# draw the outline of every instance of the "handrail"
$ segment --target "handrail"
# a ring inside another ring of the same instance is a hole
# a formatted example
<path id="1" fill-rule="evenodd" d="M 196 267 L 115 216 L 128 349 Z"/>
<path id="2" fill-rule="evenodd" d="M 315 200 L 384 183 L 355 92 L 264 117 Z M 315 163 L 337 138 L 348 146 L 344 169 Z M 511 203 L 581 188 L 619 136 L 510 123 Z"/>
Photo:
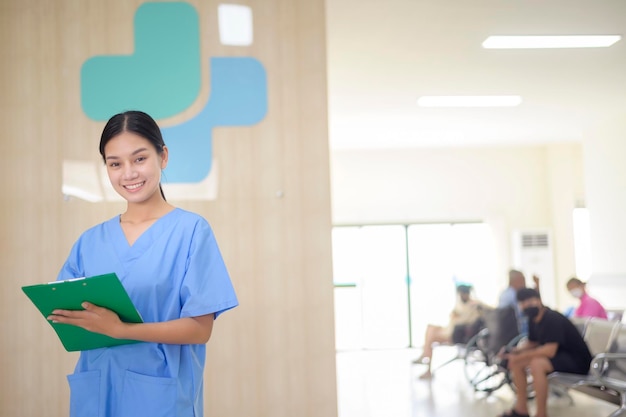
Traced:
<path id="1" fill-rule="evenodd" d="M 608 362 L 616 361 L 622 359 L 626 359 L 626 353 L 599 353 L 592 360 L 590 369 L 590 373 L 599 384 L 613 389 L 625 391 L 626 389 L 626 373 L 624 370 L 620 369 L 625 378 L 621 380 L 611 377 L 605 376 L 610 366 Z"/>
<path id="2" fill-rule="evenodd" d="M 585 375 L 555 372 L 548 376 L 549 380 L 559 385 L 576 389 L 583 387 L 589 387 L 595 389 L 591 391 L 584 390 L 584 393 L 621 405 L 619 412 L 626 414 L 626 369 L 615 362 L 626 360 L 626 352 L 622 351 L 616 352 L 615 349 L 624 350 L 624 331 L 626 331 L 626 325 L 617 321 L 615 326 L 611 329 L 608 342 L 603 352 L 596 352 L 591 361 L 589 373 Z M 595 323 L 602 323 L 606 325 L 605 321 L 593 319 L 588 322 L 585 336 L 590 337 L 589 330 Z M 619 346 L 617 342 L 622 342 Z"/>

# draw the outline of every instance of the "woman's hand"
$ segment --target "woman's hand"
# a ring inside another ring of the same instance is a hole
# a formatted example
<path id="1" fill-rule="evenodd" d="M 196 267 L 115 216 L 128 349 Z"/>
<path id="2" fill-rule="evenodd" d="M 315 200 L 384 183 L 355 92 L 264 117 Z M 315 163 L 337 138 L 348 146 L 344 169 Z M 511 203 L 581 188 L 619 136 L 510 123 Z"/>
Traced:
<path id="1" fill-rule="evenodd" d="M 89 331 L 106 335 L 111 337 L 116 338 L 123 328 L 124 324 L 116 313 L 108 309 L 86 302 L 81 305 L 86 310 L 68 310 L 56 309 L 46 318 L 54 323 L 62 323 L 77 326 Z"/>
<path id="2" fill-rule="evenodd" d="M 187 317 L 163 322 L 141 323 L 123 323 L 116 313 L 108 309 L 85 302 L 82 305 L 85 310 L 68 310 L 56 309 L 46 318 L 54 323 L 62 323 L 77 326 L 92 332 L 119 339 L 127 339 L 148 342 L 171 344 L 205 344 L 211 336 L 214 319 L 213 313 L 195 317 Z"/>

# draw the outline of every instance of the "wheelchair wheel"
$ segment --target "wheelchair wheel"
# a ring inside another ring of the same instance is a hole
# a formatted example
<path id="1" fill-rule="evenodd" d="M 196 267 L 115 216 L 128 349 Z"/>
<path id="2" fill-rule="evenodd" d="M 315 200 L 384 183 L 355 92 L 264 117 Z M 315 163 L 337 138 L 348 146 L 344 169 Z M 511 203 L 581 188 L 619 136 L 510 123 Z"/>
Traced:
<path id="1" fill-rule="evenodd" d="M 493 361 L 493 357 L 488 353 L 485 347 L 489 336 L 488 331 L 483 330 L 468 343 L 466 350 L 464 371 L 467 379 L 475 391 L 490 393 L 500 388 L 504 385 L 508 383 L 507 372 Z"/>

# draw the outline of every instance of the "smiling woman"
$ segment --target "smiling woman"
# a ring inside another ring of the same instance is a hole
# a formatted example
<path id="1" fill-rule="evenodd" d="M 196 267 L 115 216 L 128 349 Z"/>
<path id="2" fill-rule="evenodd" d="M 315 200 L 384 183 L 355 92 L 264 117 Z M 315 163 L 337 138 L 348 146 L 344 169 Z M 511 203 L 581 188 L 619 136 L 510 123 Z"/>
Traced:
<path id="1" fill-rule="evenodd" d="M 130 111 L 113 116 L 106 125 L 101 136 L 100 149 L 112 186 L 127 203 L 126 212 L 84 232 L 76 242 L 58 276 L 59 280 L 116 272 L 145 323 L 124 323 L 113 311 L 86 302 L 84 311 L 55 309 L 48 319 L 55 322 L 73 325 L 114 338 L 136 340 L 145 343 L 82 351 L 74 373 L 68 377 L 71 392 L 70 415 L 126 416 L 137 415 L 165 416 L 178 415 L 202 415 L 203 401 L 203 374 L 205 359 L 205 345 L 211 337 L 214 321 L 220 313 L 239 305 L 213 232 L 205 219 L 196 214 L 176 208 L 166 201 L 160 186 L 161 172 L 167 164 L 168 152 L 157 124 L 148 114 L 137 111 Z"/>
<path id="2" fill-rule="evenodd" d="M 144 202 L 149 198 L 158 199 L 159 195 L 154 193 L 158 188 L 161 199 L 166 200 L 160 185 L 161 170 L 167 165 L 167 149 L 163 145 L 159 153 L 154 146 L 145 146 L 146 139 L 136 134 L 129 132 L 122 132 L 109 141 L 106 146 L 106 155 L 104 156 L 110 181 L 115 190 L 130 203 Z"/>
<path id="3" fill-rule="evenodd" d="M 165 198 L 160 183 L 160 172 L 167 166 L 168 152 L 159 128 L 150 116 L 142 112 L 130 111 L 111 118 L 103 130 L 100 143 L 100 152 L 107 166 L 107 170 L 112 186 L 122 197 L 127 198 L 125 191 L 135 191 L 146 188 L 146 178 L 152 181 L 156 177 L 161 197 L 165 202 Z M 146 197 L 159 198 L 154 196 L 154 189 L 150 187 L 151 181 L 142 196 Z"/>

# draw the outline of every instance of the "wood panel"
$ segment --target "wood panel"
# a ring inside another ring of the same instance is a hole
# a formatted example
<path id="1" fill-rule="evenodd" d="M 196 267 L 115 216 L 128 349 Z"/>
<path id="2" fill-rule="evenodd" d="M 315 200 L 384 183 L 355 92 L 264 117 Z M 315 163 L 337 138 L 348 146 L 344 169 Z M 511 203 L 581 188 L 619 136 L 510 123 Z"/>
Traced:
<path id="1" fill-rule="evenodd" d="M 191 1 L 201 17 L 203 73 L 207 73 L 208 56 L 255 56 L 267 69 L 269 105 L 267 117 L 256 126 L 214 129 L 214 153 L 220 164 L 219 198 L 211 202 L 179 202 L 180 206 L 203 214 L 213 226 L 242 304 L 218 319 L 208 351 L 205 385 L 206 416 L 330 416 L 337 415 L 330 238 L 330 202 L 327 129 L 324 2 L 320 0 L 254 0 L 246 3 L 254 9 L 254 45 L 244 48 L 221 46 L 217 40 L 217 1 Z M 53 2 L 30 0 L 3 0 L 0 4 L 0 41 L 5 58 L 0 66 L 2 137 L 0 141 L 2 201 L 0 215 L 1 261 L 0 305 L 2 333 L 0 363 L 3 377 L 0 388 L 0 416 L 67 416 L 69 395 L 65 375 L 71 372 L 77 356 L 64 351 L 49 327 L 21 293 L 20 285 L 49 280 L 56 275 L 74 240 L 85 229 L 118 213 L 125 207 L 120 203 L 90 203 L 74 199 L 65 202 L 61 194 L 61 168 L 63 159 L 98 160 L 97 145 L 103 123 L 90 121 L 80 107 L 79 77 L 81 64 L 92 55 L 132 52 L 132 15 L 142 1 L 57 0 Z M 164 125 L 177 123 L 195 114 L 210 94 L 206 78 L 199 99 L 186 113 L 165 121 Z"/>

